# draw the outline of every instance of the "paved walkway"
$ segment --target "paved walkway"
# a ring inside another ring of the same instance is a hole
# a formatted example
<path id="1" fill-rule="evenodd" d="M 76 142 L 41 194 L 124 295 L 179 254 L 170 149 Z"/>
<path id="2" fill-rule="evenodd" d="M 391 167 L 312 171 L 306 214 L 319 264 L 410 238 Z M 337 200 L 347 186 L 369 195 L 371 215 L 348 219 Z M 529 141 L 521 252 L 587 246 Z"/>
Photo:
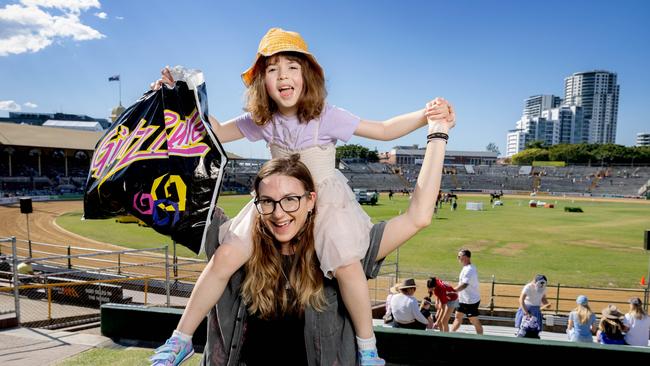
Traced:
<path id="1" fill-rule="evenodd" d="M 97 328 L 80 332 L 72 332 L 30 328 L 14 328 L 0 331 L 0 365 L 7 366 L 39 366 L 52 365 L 65 359 L 92 348 L 110 347 L 119 348 L 123 347 L 114 343 L 108 338 L 101 336 Z"/>

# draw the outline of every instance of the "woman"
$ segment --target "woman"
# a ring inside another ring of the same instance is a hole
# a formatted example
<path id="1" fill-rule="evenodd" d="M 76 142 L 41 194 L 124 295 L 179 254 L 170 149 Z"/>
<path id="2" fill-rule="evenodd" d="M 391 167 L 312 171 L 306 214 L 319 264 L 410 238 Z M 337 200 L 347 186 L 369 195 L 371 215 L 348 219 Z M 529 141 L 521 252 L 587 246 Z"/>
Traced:
<path id="1" fill-rule="evenodd" d="M 216 218 L 208 231 L 208 252 L 210 270 L 205 270 L 197 282 L 189 302 L 210 303 L 198 300 L 194 297 L 220 298 L 216 307 L 193 306 L 197 311 L 184 313 L 180 323 L 194 329 L 208 312 L 208 336 L 203 359 L 203 365 L 255 365 L 259 361 L 268 364 L 291 364 L 312 365 L 355 364 L 360 356 L 357 351 L 352 323 L 342 303 L 336 280 L 323 278 L 322 272 L 318 277 L 319 266 L 313 254 L 313 234 L 311 229 L 316 213 L 314 209 L 316 197 L 313 180 L 306 167 L 295 158 L 273 159 L 265 165 L 255 179 L 256 207 L 260 214 L 254 227 L 255 252 L 246 266 L 232 274 L 220 273 L 214 249 L 228 252 L 228 246 L 218 246 L 219 231 L 225 231 Z M 388 221 L 375 224 L 370 235 L 370 246 L 361 264 L 367 277 L 376 277 L 383 258 L 431 223 L 435 199 L 440 187 L 441 175 L 448 131 L 454 126 L 454 122 L 429 121 L 429 132 L 425 156 L 412 199 L 406 212 Z M 156 365 L 178 365 L 191 355 L 191 338 L 177 330 L 152 359 Z M 297 352 L 292 350 L 291 355 L 277 350 L 287 350 L 288 339 L 297 339 L 301 336 Z M 211 276 L 227 276 L 227 285 L 218 287 Z M 261 352 L 260 346 L 274 350 L 271 352 Z M 276 336 L 280 330 L 287 338 Z M 228 258 L 228 253 L 222 253 L 221 258 Z M 262 361 L 255 356 L 265 356 Z"/>
<path id="2" fill-rule="evenodd" d="M 602 315 L 597 334 L 597 339 L 600 344 L 615 344 L 622 345 L 626 344 L 624 334 L 627 329 L 621 320 L 623 318 L 623 314 L 618 310 L 616 306 L 610 305 L 602 310 Z"/>
<path id="3" fill-rule="evenodd" d="M 625 335 L 625 340 L 628 345 L 639 346 L 648 346 L 648 337 L 650 330 L 650 318 L 643 309 L 641 298 L 635 297 L 629 300 L 629 311 L 624 318 L 624 324 L 628 329 Z"/>
<path id="4" fill-rule="evenodd" d="M 568 317 L 567 331 L 570 341 L 575 342 L 593 343 L 593 336 L 596 332 L 596 317 L 591 310 L 588 303 L 588 297 L 581 295 L 576 298 L 577 307 L 572 311 L 570 313 Z"/>
<path id="5" fill-rule="evenodd" d="M 416 284 L 413 278 L 407 279 L 398 286 L 400 293 L 393 296 L 390 304 L 394 320 L 393 327 L 398 328 L 417 329 L 424 330 L 433 326 L 433 322 L 430 318 L 426 318 L 420 311 L 418 307 L 418 302 L 414 295 L 416 288 Z"/>
<path id="6" fill-rule="evenodd" d="M 519 331 L 523 319 L 532 316 L 537 319 L 537 324 L 538 332 L 541 332 L 542 328 L 542 315 L 541 310 L 550 305 L 546 297 L 546 293 L 547 277 L 539 273 L 532 281 L 523 287 L 519 300 L 519 308 L 516 314 L 515 322 L 515 326 Z"/>
<path id="7" fill-rule="evenodd" d="M 430 277 L 427 281 L 427 285 L 429 296 L 435 295 L 436 299 L 436 321 L 433 326 L 434 328 L 438 328 L 443 332 L 449 332 L 449 322 L 451 315 L 459 305 L 458 294 L 451 285 L 435 277 Z"/>
<path id="8" fill-rule="evenodd" d="M 394 295 L 399 293 L 399 292 L 398 288 L 399 284 L 395 285 L 389 289 L 389 292 L 386 298 L 385 305 L 385 313 L 383 317 L 384 323 L 387 324 L 391 325 L 393 324 L 393 320 L 392 311 L 390 307 L 390 302 L 392 298 Z"/>

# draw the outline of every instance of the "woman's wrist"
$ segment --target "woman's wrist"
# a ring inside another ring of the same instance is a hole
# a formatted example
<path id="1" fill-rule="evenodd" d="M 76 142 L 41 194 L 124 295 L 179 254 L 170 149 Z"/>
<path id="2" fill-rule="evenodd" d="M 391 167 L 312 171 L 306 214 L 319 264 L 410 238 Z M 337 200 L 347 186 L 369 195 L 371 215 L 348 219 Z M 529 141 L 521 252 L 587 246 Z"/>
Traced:
<path id="1" fill-rule="evenodd" d="M 428 132 L 429 134 L 434 133 L 440 132 L 441 133 L 449 134 L 450 129 L 445 123 L 439 122 L 441 123 L 434 123 L 429 125 Z"/>
<path id="2" fill-rule="evenodd" d="M 449 137 L 448 134 L 441 132 L 435 132 L 427 135 L 427 143 L 437 140 L 440 140 L 445 142 L 446 144 L 447 142 Z"/>

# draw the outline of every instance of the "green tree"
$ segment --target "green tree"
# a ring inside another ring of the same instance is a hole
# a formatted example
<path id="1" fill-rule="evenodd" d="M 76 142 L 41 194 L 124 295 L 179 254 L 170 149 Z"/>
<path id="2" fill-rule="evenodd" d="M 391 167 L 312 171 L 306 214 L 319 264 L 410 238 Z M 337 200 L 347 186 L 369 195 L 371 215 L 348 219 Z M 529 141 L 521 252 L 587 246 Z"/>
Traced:
<path id="1" fill-rule="evenodd" d="M 500 152 L 498 147 L 495 143 L 491 142 L 486 146 L 486 151 L 493 152 L 497 154 L 498 155 L 500 155 Z"/>
<path id="2" fill-rule="evenodd" d="M 518 165 L 530 165 L 534 161 L 549 161 L 549 155 L 548 150 L 539 148 L 529 148 L 516 154 L 512 156 L 512 163 Z"/>
<path id="3" fill-rule="evenodd" d="M 527 143 L 526 142 L 525 149 L 529 149 L 534 148 L 541 149 L 545 148 L 544 141 L 542 140 L 534 140 L 536 141 L 531 141 Z"/>
<path id="4" fill-rule="evenodd" d="M 377 162 L 379 159 L 377 150 L 372 151 L 367 148 L 360 145 L 354 144 L 345 144 L 347 145 L 338 146 L 336 149 L 336 159 L 351 158 L 356 158 L 365 159 L 369 162 Z"/>

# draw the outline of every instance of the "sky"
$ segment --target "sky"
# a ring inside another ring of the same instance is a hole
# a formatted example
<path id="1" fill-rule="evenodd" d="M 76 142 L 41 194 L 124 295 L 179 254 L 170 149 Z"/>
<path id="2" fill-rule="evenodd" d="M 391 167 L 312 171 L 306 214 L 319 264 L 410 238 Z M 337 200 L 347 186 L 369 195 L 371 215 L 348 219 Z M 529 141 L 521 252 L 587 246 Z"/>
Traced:
<path id="1" fill-rule="evenodd" d="M 105 119 L 119 102 L 118 82 L 108 82 L 109 76 L 120 75 L 122 105 L 129 107 L 146 91 L 165 65 L 179 65 L 204 71 L 211 114 L 223 122 L 243 113 L 245 88 L 239 75 L 253 62 L 260 38 L 273 26 L 300 32 L 325 71 L 329 102 L 368 120 L 382 120 L 423 108 L 428 101 L 440 95 L 455 105 L 458 123 L 450 135 L 448 150 L 483 151 L 491 141 L 505 154 L 506 135 L 522 114 L 524 98 L 542 93 L 563 96 L 564 78 L 574 73 L 599 69 L 617 73 L 620 87 L 617 144 L 633 146 L 637 132 L 650 132 L 650 1 L 640 0 L 559 0 L 539 1 L 513 0 L 307 1 L 117 0 L 0 0 L 0 116 L 7 117 L 9 111 L 82 114 Z M 397 145 L 426 144 L 426 129 L 421 129 L 395 140 L 386 142 L 354 137 L 348 142 L 385 152 Z M 270 158 L 264 143 L 242 140 L 225 144 L 226 150 L 247 158 Z"/>

